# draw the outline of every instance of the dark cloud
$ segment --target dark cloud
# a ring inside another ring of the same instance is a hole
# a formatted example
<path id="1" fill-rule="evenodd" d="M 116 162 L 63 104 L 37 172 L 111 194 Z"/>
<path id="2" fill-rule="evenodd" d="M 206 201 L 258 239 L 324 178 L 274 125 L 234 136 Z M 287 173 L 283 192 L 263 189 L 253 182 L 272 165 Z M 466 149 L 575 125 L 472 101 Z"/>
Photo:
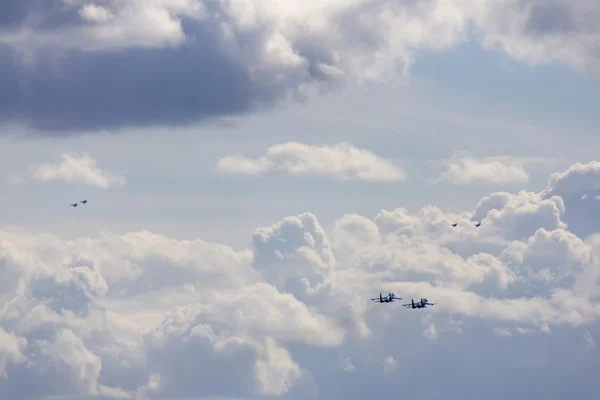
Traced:
<path id="1" fill-rule="evenodd" d="M 216 37 L 208 30 L 195 27 L 195 41 L 179 48 L 153 49 L 133 49 L 126 52 L 104 53 L 92 53 L 70 52 L 56 60 L 52 54 L 47 54 L 30 69 L 19 66 L 16 54 L 3 48 L 0 67 L 0 116 L 6 121 L 23 121 L 40 130 L 63 132 L 65 131 L 107 129 L 131 126 L 145 126 L 159 124 L 180 124 L 200 120 L 208 117 L 239 113 L 252 109 L 256 101 L 268 101 L 273 94 L 262 92 L 254 86 L 244 68 L 220 50 Z"/>
<path id="2" fill-rule="evenodd" d="M 549 3 L 536 4 L 532 7 L 525 28 L 526 32 L 534 35 L 559 34 L 563 34 L 571 32 L 577 28 L 576 24 L 574 23 L 571 9 L 565 4 L 554 3 L 548 2 Z"/>

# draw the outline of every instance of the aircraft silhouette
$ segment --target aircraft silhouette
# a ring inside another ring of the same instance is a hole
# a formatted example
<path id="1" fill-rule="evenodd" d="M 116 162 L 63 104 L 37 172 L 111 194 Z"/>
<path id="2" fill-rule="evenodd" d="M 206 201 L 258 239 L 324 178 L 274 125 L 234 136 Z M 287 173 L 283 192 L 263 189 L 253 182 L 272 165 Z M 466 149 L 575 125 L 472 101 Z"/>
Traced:
<path id="1" fill-rule="evenodd" d="M 380 294 L 379 298 L 375 298 L 369 299 L 372 301 L 382 303 L 391 303 L 395 301 L 393 300 L 400 300 L 403 298 L 396 297 L 394 293 L 389 293 L 387 296 L 383 297 L 381 293 Z"/>
<path id="2" fill-rule="evenodd" d="M 479 222 L 477 222 L 475 223 L 475 227 L 479 227 L 481 224 L 480 220 Z M 450 225 L 453 227 L 457 227 L 458 223 L 456 222 Z"/>
<path id="3" fill-rule="evenodd" d="M 434 303 L 429 303 L 427 298 L 421 298 L 421 300 L 415 303 L 413 299 L 411 297 L 411 303 L 407 304 L 403 304 L 404 307 L 409 307 L 413 309 L 418 309 L 425 308 L 428 306 L 432 306 L 436 304 Z"/>

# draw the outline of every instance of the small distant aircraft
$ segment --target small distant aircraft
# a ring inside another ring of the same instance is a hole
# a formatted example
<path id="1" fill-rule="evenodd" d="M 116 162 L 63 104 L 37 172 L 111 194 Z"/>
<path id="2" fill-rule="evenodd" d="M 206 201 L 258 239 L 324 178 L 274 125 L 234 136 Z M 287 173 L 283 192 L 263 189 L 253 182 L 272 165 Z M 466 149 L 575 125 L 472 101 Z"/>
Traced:
<path id="1" fill-rule="evenodd" d="M 477 222 L 475 223 L 475 227 L 479 227 L 481 224 L 480 220 L 479 222 Z M 458 223 L 456 222 L 450 225 L 453 227 L 457 227 Z"/>
<path id="2" fill-rule="evenodd" d="M 429 303 L 427 298 L 421 298 L 421 300 L 415 303 L 413 298 L 412 300 L 411 298 L 411 303 L 407 304 L 403 304 L 404 307 L 409 307 L 413 309 L 427 308 L 425 307 L 430 306 L 432 306 L 436 304 L 434 303 Z"/>
<path id="3" fill-rule="evenodd" d="M 70 205 L 70 206 L 75 207 L 79 206 L 78 205 L 78 203 L 73 203 L 71 204 Z"/>
<path id="4" fill-rule="evenodd" d="M 395 301 L 393 300 L 400 300 L 403 298 L 396 297 L 394 293 L 389 293 L 387 296 L 383 297 L 381 293 L 380 294 L 379 298 L 372 298 L 371 300 L 376 302 L 383 303 L 391 303 Z"/>
<path id="5" fill-rule="evenodd" d="M 83 200 L 79 202 L 82 204 L 87 204 L 87 200 Z"/>

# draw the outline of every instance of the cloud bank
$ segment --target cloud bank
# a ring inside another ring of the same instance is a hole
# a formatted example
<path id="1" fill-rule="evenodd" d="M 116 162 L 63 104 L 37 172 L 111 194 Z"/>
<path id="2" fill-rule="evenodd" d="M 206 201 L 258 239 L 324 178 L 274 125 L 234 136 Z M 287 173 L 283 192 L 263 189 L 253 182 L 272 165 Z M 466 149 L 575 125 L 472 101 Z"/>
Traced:
<path id="1" fill-rule="evenodd" d="M 124 186 L 126 182 L 125 178 L 118 175 L 114 175 L 109 171 L 104 171 L 97 167 L 97 161 L 87 154 L 68 154 L 66 153 L 61 156 L 62 162 L 58 164 L 43 164 L 32 167 L 29 176 L 17 176 L 12 178 L 12 183 L 23 183 L 29 181 L 39 181 L 43 182 L 62 181 L 73 184 L 80 184 L 97 187 L 103 189 L 107 189 L 113 186 Z"/>
<path id="2" fill-rule="evenodd" d="M 474 31 L 484 46 L 500 47 L 513 58 L 529 64 L 539 64 L 559 61 L 587 71 L 598 72 L 600 30 L 594 22 L 600 11 L 597 1 L 535 0 L 449 0 L 395 1 L 341 0 L 313 3 L 267 0 L 229 1 L 153 0 L 62 1 L 6 0 L 0 22 L 0 121 L 24 123 L 46 132 L 63 133 L 140 126 L 186 124 L 214 117 L 239 114 L 271 106 L 289 95 L 302 95 L 310 85 L 325 88 L 347 80 L 388 79 L 399 69 L 407 72 L 414 61 L 414 51 L 449 49 L 474 37 Z"/>
<path id="3" fill-rule="evenodd" d="M 287 217 L 272 225 L 256 229 L 250 250 L 236 251 L 227 246 L 196 240 L 178 240 L 147 231 L 65 240 L 51 234 L 30 234 L 0 229 L 0 263 L 4 275 L 0 287 L 0 396 L 33 399 L 43 395 L 82 399 L 103 398 L 159 399 L 188 398 L 265 398 L 271 396 L 287 399 L 365 398 L 368 394 L 387 397 L 402 388 L 404 395 L 415 398 L 482 397 L 498 400 L 524 393 L 545 398 L 567 395 L 588 399 L 599 389 L 596 373 L 600 364 L 595 348 L 600 320 L 600 233 L 592 213 L 600 209 L 597 200 L 579 208 L 583 188 L 590 198 L 600 194 L 599 163 L 577 164 L 565 171 L 551 176 L 543 192 L 492 193 L 481 200 L 472 211 L 454 215 L 428 205 L 413 215 L 402 208 L 381 211 L 377 216 L 343 215 L 327 232 L 313 213 Z M 396 304 L 378 305 L 367 300 L 381 291 L 392 291 L 405 299 L 425 297 L 438 305 L 425 310 L 407 310 Z M 410 384 L 426 375 L 427 385 Z M 483 221 L 478 229 L 470 222 L 475 219 Z"/>
<path id="4" fill-rule="evenodd" d="M 382 158 L 365 149 L 359 149 L 348 143 L 342 143 L 330 146 L 321 146 L 307 145 L 295 142 L 282 143 L 268 148 L 265 155 L 257 159 L 252 159 L 241 156 L 233 156 L 225 157 L 219 160 L 217 166 L 220 171 L 233 174 L 252 175 L 274 174 L 307 175 L 320 176 L 340 180 L 358 180 L 382 182 L 401 181 L 407 179 L 406 174 L 401 167 L 393 164 L 390 160 Z"/>

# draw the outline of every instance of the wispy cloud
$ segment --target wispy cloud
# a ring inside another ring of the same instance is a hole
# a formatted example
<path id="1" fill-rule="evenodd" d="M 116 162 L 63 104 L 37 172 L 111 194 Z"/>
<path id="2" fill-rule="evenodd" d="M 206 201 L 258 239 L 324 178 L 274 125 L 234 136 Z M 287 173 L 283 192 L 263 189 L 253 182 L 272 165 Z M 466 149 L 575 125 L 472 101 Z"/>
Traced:
<path id="1" fill-rule="evenodd" d="M 62 156 L 62 162 L 55 164 L 42 164 L 31 167 L 28 176 L 15 176 L 10 180 L 14 183 L 24 183 L 30 181 L 40 181 L 44 182 L 57 181 L 62 181 L 74 184 L 82 184 L 107 189 L 113 186 L 124 186 L 126 182 L 125 178 L 118 175 L 114 175 L 109 171 L 100 169 L 97 165 L 97 161 L 85 153 L 80 155 L 64 153 Z"/>
<path id="2" fill-rule="evenodd" d="M 583 335 L 585 342 L 587 348 L 591 349 L 595 349 L 596 347 L 596 343 L 593 338 L 590 332 L 589 331 L 585 331 Z"/>
<path id="3" fill-rule="evenodd" d="M 357 180 L 387 182 L 407 180 L 406 174 L 400 166 L 394 164 L 391 160 L 382 158 L 367 150 L 359 149 L 348 143 L 341 143 L 330 146 L 314 146 L 294 142 L 274 145 L 268 148 L 265 155 L 257 159 L 253 159 L 241 156 L 231 156 L 220 159 L 218 163 L 218 170 L 233 174 L 254 175 L 279 174 L 320 176 L 340 180 Z"/>
<path id="4" fill-rule="evenodd" d="M 396 359 L 392 356 L 388 356 L 385 360 L 384 365 L 384 372 L 387 374 L 392 373 L 397 367 L 397 363 Z"/>

